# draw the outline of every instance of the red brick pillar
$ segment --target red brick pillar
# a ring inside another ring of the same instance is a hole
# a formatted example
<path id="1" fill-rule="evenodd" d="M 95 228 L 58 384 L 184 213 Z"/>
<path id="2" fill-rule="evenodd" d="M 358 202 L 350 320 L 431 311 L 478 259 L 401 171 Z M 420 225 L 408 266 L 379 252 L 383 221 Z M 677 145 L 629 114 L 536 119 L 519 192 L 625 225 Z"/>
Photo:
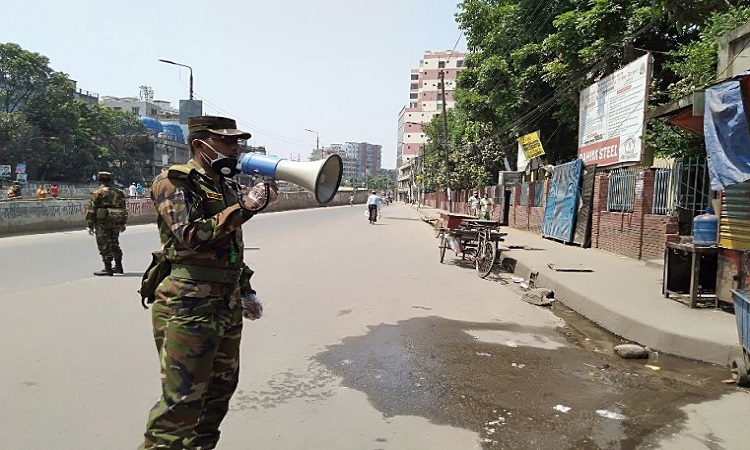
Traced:
<path id="1" fill-rule="evenodd" d="M 607 198 L 608 178 L 607 174 L 598 174 L 595 179 L 592 207 L 592 247 L 599 248 L 600 234 L 601 213 L 607 209 Z"/>
<path id="2" fill-rule="evenodd" d="M 519 184 L 515 184 L 512 189 L 513 205 L 511 209 L 511 214 L 510 222 L 511 226 L 515 228 L 519 228 L 518 223 L 519 206 L 521 193 Z"/>

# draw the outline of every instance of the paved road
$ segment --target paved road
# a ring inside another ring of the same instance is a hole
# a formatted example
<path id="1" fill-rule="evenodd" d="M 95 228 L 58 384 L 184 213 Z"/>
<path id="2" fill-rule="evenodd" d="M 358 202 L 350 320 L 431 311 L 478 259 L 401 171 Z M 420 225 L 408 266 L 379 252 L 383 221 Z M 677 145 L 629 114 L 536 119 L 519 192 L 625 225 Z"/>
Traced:
<path id="1" fill-rule="evenodd" d="M 668 448 L 732 448 L 741 428 L 722 416 L 706 421 L 703 417 L 747 402 L 747 394 L 729 390 L 716 381 L 727 373 L 715 368 L 662 358 L 663 372 L 652 373 L 640 363 L 626 364 L 608 355 L 609 337 L 575 318 L 563 308 L 543 309 L 520 302 L 516 286 L 477 278 L 474 271 L 453 260 L 440 266 L 434 236 L 410 208 L 396 204 L 384 208 L 381 223 L 369 226 L 360 207 L 343 207 L 265 214 L 246 224 L 247 260 L 256 271 L 254 285 L 265 305 L 266 317 L 245 325 L 240 385 L 223 428 L 221 449 L 321 449 L 624 448 L 653 445 Z M 150 334 L 150 316 L 140 308 L 135 290 L 151 250 L 158 244 L 153 225 L 131 226 L 123 236 L 126 275 L 110 278 L 92 277 L 99 263 L 93 238 L 81 231 L 0 239 L 3 279 L 0 343 L 0 431 L 4 448 L 134 449 L 139 443 L 147 411 L 158 395 L 158 365 Z M 595 413 L 601 408 L 629 416 L 625 421 L 602 418 Z M 573 407 L 569 414 L 553 411 L 556 404 Z"/>

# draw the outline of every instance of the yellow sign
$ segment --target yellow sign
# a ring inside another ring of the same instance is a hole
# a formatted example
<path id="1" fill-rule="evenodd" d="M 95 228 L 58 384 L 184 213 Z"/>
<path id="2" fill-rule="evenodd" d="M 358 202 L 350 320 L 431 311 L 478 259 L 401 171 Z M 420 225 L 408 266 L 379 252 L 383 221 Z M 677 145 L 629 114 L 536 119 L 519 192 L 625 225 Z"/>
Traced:
<path id="1" fill-rule="evenodd" d="M 517 139 L 520 145 L 527 160 L 531 160 L 531 159 L 545 154 L 543 147 L 538 135 L 538 132 L 534 132 L 529 134 L 522 136 Z"/>

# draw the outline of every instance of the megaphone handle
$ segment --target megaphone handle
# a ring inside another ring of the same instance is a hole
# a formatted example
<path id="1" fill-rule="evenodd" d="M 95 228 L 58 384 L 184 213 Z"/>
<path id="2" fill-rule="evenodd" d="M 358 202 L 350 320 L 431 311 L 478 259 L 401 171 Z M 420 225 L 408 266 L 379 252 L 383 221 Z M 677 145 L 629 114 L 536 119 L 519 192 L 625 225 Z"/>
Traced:
<path id="1" fill-rule="evenodd" d="M 263 210 L 268 206 L 270 199 L 270 186 L 268 182 L 264 180 L 265 196 L 265 200 L 263 206 L 257 209 L 252 209 L 247 207 L 242 200 L 241 195 L 238 195 L 240 208 L 244 210 L 253 214 L 257 214 Z"/>

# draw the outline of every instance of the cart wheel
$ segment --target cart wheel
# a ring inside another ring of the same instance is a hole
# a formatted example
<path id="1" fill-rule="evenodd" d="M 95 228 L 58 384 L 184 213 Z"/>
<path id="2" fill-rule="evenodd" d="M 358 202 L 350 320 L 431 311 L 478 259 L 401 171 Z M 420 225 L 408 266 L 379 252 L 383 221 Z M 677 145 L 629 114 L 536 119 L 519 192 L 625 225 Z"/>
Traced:
<path id="1" fill-rule="evenodd" d="M 444 260 L 445 252 L 446 254 L 446 249 L 448 245 L 447 240 L 445 233 L 443 233 L 443 234 L 440 241 L 440 263 L 442 264 Z"/>
<path id="2" fill-rule="evenodd" d="M 475 265 L 479 278 L 485 278 L 490 273 L 494 265 L 497 250 L 496 249 L 492 242 L 485 241 L 481 245 L 477 250 L 475 261 Z"/>
<path id="3" fill-rule="evenodd" d="M 750 377 L 748 374 L 748 367 L 743 358 L 739 357 L 734 358 L 731 364 L 731 368 L 733 373 L 733 376 L 736 380 L 738 385 L 746 387 L 750 385 Z"/>

